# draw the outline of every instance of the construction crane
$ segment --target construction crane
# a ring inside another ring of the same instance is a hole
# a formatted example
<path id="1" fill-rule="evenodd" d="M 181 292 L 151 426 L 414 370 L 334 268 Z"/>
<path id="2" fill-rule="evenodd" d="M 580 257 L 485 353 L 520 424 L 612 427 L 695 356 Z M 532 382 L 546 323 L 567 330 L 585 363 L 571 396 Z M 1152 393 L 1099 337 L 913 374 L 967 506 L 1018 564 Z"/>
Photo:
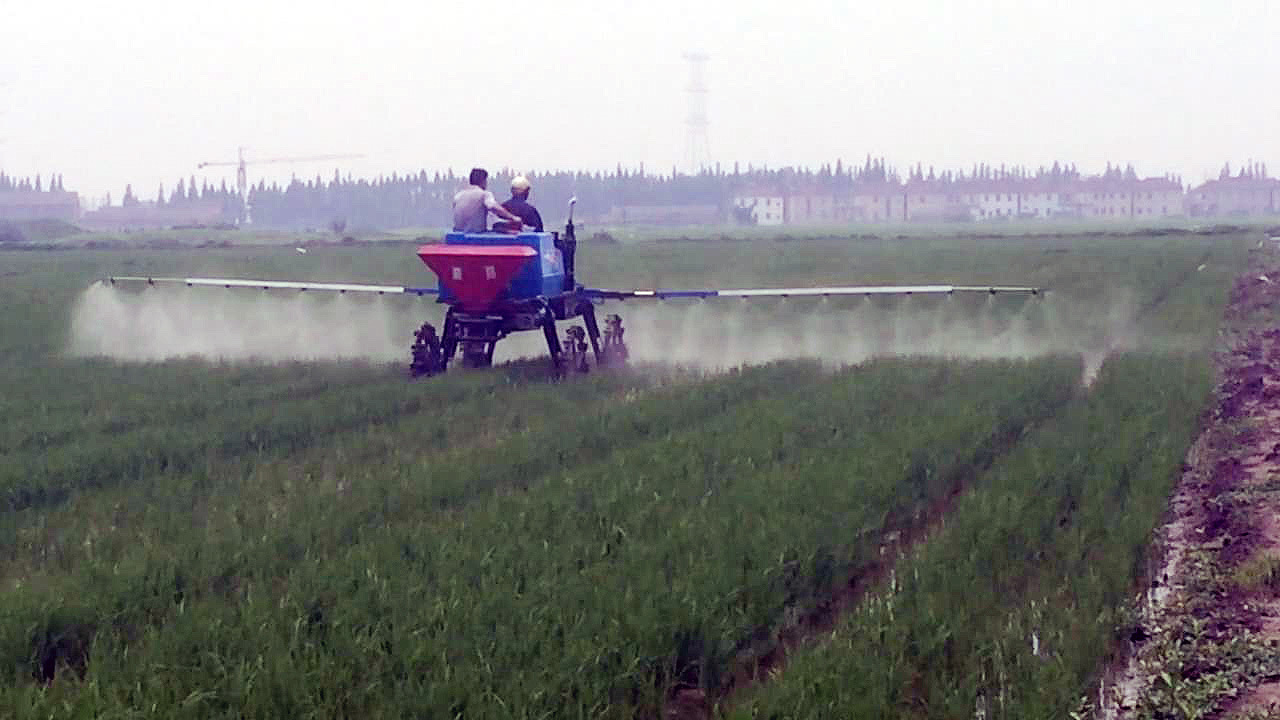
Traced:
<path id="1" fill-rule="evenodd" d="M 271 158 L 247 161 L 244 154 L 245 147 L 239 147 L 238 152 L 239 161 L 209 162 L 202 162 L 197 165 L 199 170 L 207 167 L 230 166 L 237 166 L 237 189 L 239 193 L 241 204 L 241 223 L 246 224 L 251 223 L 249 205 L 247 197 L 247 165 L 256 165 L 276 163 L 299 162 L 358 158 L 364 156 L 357 154 L 337 154 L 296 157 L 289 157 Z"/>

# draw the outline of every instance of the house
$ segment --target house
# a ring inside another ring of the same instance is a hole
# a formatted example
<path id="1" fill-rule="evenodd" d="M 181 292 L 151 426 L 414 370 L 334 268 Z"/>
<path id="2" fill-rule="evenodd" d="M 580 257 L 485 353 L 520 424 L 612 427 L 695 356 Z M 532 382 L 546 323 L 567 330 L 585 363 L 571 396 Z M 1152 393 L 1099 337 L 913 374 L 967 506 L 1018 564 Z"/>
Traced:
<path id="1" fill-rule="evenodd" d="M 912 222 L 941 222 L 970 221 L 974 215 L 974 206 L 956 189 L 955 184 L 934 180 L 912 180 L 905 185 L 903 203 L 905 220 Z"/>
<path id="2" fill-rule="evenodd" d="M 762 225 L 782 225 L 786 220 L 786 197 L 781 193 L 765 188 L 749 188 L 737 193 L 733 197 L 733 207 L 750 211 L 750 216 L 755 224 Z"/>
<path id="3" fill-rule="evenodd" d="M 1132 217 L 1132 204 L 1135 181 L 1118 178 L 1091 177 L 1076 181 L 1071 187 L 1071 204 L 1079 217 L 1091 220 L 1126 220 Z"/>
<path id="4" fill-rule="evenodd" d="M 905 222 L 907 218 L 904 188 L 900 183 L 884 181 L 856 182 L 852 191 L 853 220 L 857 222 L 874 223 L 892 223 Z"/>
<path id="5" fill-rule="evenodd" d="M 1206 182 L 1186 193 L 1185 212 L 1193 216 L 1244 216 L 1274 214 L 1280 207 L 1280 180 L 1260 177 L 1230 177 Z"/>
<path id="6" fill-rule="evenodd" d="M 1176 217 L 1185 215 L 1184 193 L 1180 183 L 1170 178 L 1148 178 L 1137 182 L 1133 189 L 1131 199 L 1132 203 L 1131 216 L 1137 219 L 1152 219 L 1166 217 Z"/>
<path id="7" fill-rule="evenodd" d="M 1070 215 L 1070 186 L 1065 182 L 1051 178 L 1036 178 L 1025 181 L 1019 191 L 1018 217 L 1030 219 L 1047 219 Z"/>
<path id="8" fill-rule="evenodd" d="M 837 221 L 835 193 L 816 187 L 789 191 L 784 195 L 783 210 L 783 221 L 788 224 L 828 224 Z"/>
<path id="9" fill-rule="evenodd" d="M 1020 194 L 1018 186 L 1014 180 L 1001 179 L 1003 180 L 977 180 L 964 184 L 964 196 L 976 209 L 975 217 L 979 220 L 1011 219 L 1020 215 Z"/>

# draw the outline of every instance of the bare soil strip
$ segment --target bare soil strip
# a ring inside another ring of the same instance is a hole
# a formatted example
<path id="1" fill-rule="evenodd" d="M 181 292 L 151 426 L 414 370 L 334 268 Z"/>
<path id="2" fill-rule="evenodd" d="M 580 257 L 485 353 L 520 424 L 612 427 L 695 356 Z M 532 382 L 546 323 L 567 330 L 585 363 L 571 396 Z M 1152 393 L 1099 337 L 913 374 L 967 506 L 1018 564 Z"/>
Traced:
<path id="1" fill-rule="evenodd" d="M 1224 350 L 1215 358 L 1220 380 L 1213 409 L 1184 466 L 1184 474 L 1173 495 L 1167 520 L 1156 538 L 1150 566 L 1155 570 L 1136 607 L 1133 625 L 1125 629 L 1117 663 L 1105 673 L 1095 696 L 1087 699 L 1081 709 L 1096 718 L 1232 718 L 1275 717 L 1280 707 L 1280 530 L 1280 298 L 1280 270 L 1274 256 L 1254 258 L 1251 269 L 1234 286 L 1224 320 Z"/>

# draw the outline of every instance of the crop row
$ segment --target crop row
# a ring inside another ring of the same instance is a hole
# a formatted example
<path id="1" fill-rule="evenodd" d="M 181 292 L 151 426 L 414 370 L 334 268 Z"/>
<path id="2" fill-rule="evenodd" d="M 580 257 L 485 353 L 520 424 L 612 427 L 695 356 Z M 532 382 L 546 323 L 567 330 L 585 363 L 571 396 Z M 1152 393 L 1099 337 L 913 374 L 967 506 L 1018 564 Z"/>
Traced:
<path id="1" fill-rule="evenodd" d="M 945 528 L 921 549 L 900 561 L 893 583 L 847 618 L 824 644 L 793 655 L 783 675 L 737 703 L 733 718 L 948 718 L 965 716 L 994 718 L 1065 717 L 1085 693 L 1122 620 L 1119 615 L 1141 568 L 1146 544 L 1164 509 L 1211 384 L 1204 359 L 1125 355 L 1109 360 L 1092 391 L 1020 444 L 949 514 Z"/>
<path id="2" fill-rule="evenodd" d="M 646 437 L 674 433 L 766 393 L 778 393 L 816 379 L 807 369 L 779 368 L 725 376 L 690 395 L 683 374 L 650 373 L 624 382 L 625 392 L 607 392 L 620 381 L 611 373 L 558 387 L 541 383 L 499 388 L 500 405 L 489 408 L 488 396 L 356 432 L 332 434 L 304 452 L 272 457 L 227 458 L 184 472 L 155 473 L 83 496 L 69 505 L 24 513 L 26 525 L 5 525 L 15 552 L 5 575 L 20 584 L 11 598 L 28 598 L 27 613 L 15 606 L 3 625 L 11 632 L 2 652 L 15 661 L 16 677 L 44 674 L 46 659 L 62 654 L 82 654 L 91 630 L 107 623 L 161 622 L 172 609 L 172 595 L 214 591 L 237 582 L 246 562 L 289 563 L 289 556 L 249 555 L 240 544 L 257 542 L 263 548 L 282 535 L 291 546 L 295 528 L 277 521 L 277 517 L 310 518 L 316 510 L 306 505 L 336 503 L 345 511 L 342 523 L 311 534 L 314 552 L 357 542 L 362 528 L 389 520 L 389 513 L 451 510 L 498 485 L 528 483 Z M 386 488 L 365 481 L 393 474 L 420 480 L 399 489 L 397 503 L 386 503 Z M 481 373 L 474 378 L 449 378 L 450 382 L 489 383 Z M 155 589 L 157 562 L 169 591 Z M 94 599 L 67 606 L 65 599 Z M 357 491 L 349 495 L 341 489 L 352 484 Z M 439 454 L 423 455 L 434 444 Z M 468 440 L 459 446 L 441 440 Z M 494 471 L 476 475 L 481 465 Z"/>
<path id="3" fill-rule="evenodd" d="M 268 452 L 220 457 L 213 453 L 194 465 L 141 474 L 58 505 L 15 513 L 15 522 L 0 528 L 0 536 L 13 548 L 11 564 L 0 560 L 0 574 L 10 577 L 69 571 L 85 560 L 112 563 L 130 554 L 140 542 L 168 545 L 189 539 L 193 528 L 204 528 L 209 535 L 272 532 L 278 515 L 308 512 L 297 505 L 305 501 L 341 502 L 353 517 L 379 523 L 383 518 L 360 504 L 364 492 L 378 488 L 387 474 L 422 478 L 399 489 L 397 508 L 453 508 L 496 487 L 519 487 L 640 440 L 680 431 L 766 393 L 776 393 L 815 378 L 784 369 L 729 375 L 699 386 L 699 393 L 688 393 L 696 373 L 651 370 L 647 372 L 602 374 L 563 385 L 508 385 L 484 372 L 472 378 L 451 378 L 447 393 L 422 389 L 420 411 L 387 421 L 312 437 L 306 446 L 273 443 Z M 305 407 L 274 408 L 272 420 L 281 423 L 314 421 Z M 471 397 L 457 397 L 460 383 L 474 388 Z M 229 527 L 218 524 L 222 517 L 235 518 Z M 368 500 L 369 507 L 382 507 L 382 499 Z M 249 418 L 231 418 L 250 427 Z M 401 392 L 417 390 L 398 384 Z M 174 448 L 148 448 L 156 453 Z"/>
<path id="4" fill-rule="evenodd" d="M 279 397 L 264 396 L 261 390 L 212 385 L 206 392 L 182 394 L 171 400 L 157 399 L 158 413 L 139 421 L 136 416 L 103 408 L 98 430 L 71 437 L 49 447 L 40 443 L 8 452 L 0 469 L 0 505 L 14 511 L 59 504 L 73 494 L 117 485 L 126 486 L 147 476 L 168 472 L 189 472 L 216 458 L 290 454 L 330 440 L 332 435 L 416 416 L 429 416 L 441 431 L 433 445 L 440 446 L 463 430 L 510 406 L 511 377 L 501 372 L 460 379 L 456 382 L 408 385 L 401 373 L 378 372 L 373 379 L 345 382 L 342 377 L 318 379 L 310 387 L 275 384 L 276 391 L 297 390 Z M 656 381 L 642 373 L 614 375 L 591 386 L 596 394 L 608 394 L 619 389 L 644 387 Z M 531 391 L 544 396 L 553 395 L 545 388 Z"/>
<path id="5" fill-rule="evenodd" d="M 457 510 L 471 500 L 499 488 L 522 488 L 639 441 L 679 432 L 766 394 L 777 394 L 822 381 L 809 370 L 783 367 L 728 374 L 691 390 L 683 373 L 649 374 L 623 382 L 624 392 L 607 392 L 621 382 L 612 373 L 561 386 L 538 383 L 524 387 L 505 387 L 499 394 L 347 433 L 332 434 L 304 451 L 279 455 L 215 459 L 188 472 L 155 473 L 84 495 L 66 505 L 16 514 L 22 522 L 3 526 L 14 551 L 3 575 L 43 597 L 82 597 L 91 593 L 107 606 L 128 606 L 138 588 L 128 582 L 120 587 L 127 597 L 115 599 L 98 570 L 144 565 L 158 551 L 164 562 L 187 555 L 182 571 L 198 587 L 216 586 L 238 573 L 246 555 L 234 547 L 245 538 L 261 541 L 294 532 L 278 518 L 309 518 L 341 508 L 341 518 L 311 537 L 311 549 L 328 553 L 335 546 L 356 543 L 362 531 L 393 520 L 399 514 Z M 190 556 L 200 556 L 210 543 L 230 547 L 217 566 L 202 574 Z M 96 626 L 98 618 L 91 612 L 79 614 L 81 626 Z M 402 486 L 388 488 L 382 479 L 395 476 Z M 23 647 L 8 648 L 21 656 Z"/>
<path id="6" fill-rule="evenodd" d="M 96 435 L 113 435 L 149 426 L 186 424 L 261 407 L 338 392 L 358 394 L 371 385 L 390 383 L 391 373 L 364 366 L 321 366 L 292 363 L 277 367 L 241 367 L 201 362 L 177 362 L 140 369 L 106 362 L 93 362 L 74 366 L 61 363 L 30 372 L 25 383 L 8 389 L 0 403 L 0 412 L 20 414 L 23 421 L 0 426 L 0 452 L 9 453 L 25 450 L 45 451 Z"/>
<path id="7" fill-rule="evenodd" d="M 679 432 L 639 435 L 623 416 L 614 428 L 626 440 L 600 455 L 527 473 L 523 491 L 485 494 L 455 513 L 447 495 L 469 489 L 447 479 L 433 497 L 437 467 L 391 463 L 369 467 L 344 501 L 304 492 L 279 507 L 279 522 L 266 532 L 240 530 L 229 512 L 217 532 L 94 570 L 99 595 L 51 606 L 40 592 L 18 593 L 0 621 L 0 649 L 20 674 L 41 675 L 58 657 L 82 668 L 88 680 L 39 688 L 19 682 L 7 692 L 15 705 L 37 714 L 64 701 L 96 715 L 145 706 L 165 714 L 315 715 L 628 716 L 658 707 L 672 688 L 688 682 L 714 690 L 731 662 L 768 644 L 768 638 L 872 558 L 891 523 L 953 491 L 957 475 L 990 453 L 991 442 L 1053 412 L 1074 392 L 1080 366 L 1070 359 L 960 366 L 937 362 L 876 363 L 823 378 L 809 365 L 743 371 L 742 376 L 778 385 Z M 521 469 L 521 458 L 496 454 L 485 465 L 451 471 L 479 482 Z M 676 408 L 715 388 L 713 382 L 689 390 Z"/>

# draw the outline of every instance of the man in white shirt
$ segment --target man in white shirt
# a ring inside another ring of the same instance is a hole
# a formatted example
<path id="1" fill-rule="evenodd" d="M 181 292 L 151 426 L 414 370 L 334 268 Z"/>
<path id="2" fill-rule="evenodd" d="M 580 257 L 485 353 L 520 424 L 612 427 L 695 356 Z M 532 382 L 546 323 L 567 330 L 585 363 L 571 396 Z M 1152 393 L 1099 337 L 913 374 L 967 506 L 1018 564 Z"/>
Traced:
<path id="1" fill-rule="evenodd" d="M 486 232 L 489 211 L 505 219 L 519 223 L 521 218 L 504 208 L 487 188 L 487 171 L 480 168 L 471 169 L 469 180 L 470 185 L 456 193 L 453 200 L 454 224 L 453 231 L 468 232 Z"/>

